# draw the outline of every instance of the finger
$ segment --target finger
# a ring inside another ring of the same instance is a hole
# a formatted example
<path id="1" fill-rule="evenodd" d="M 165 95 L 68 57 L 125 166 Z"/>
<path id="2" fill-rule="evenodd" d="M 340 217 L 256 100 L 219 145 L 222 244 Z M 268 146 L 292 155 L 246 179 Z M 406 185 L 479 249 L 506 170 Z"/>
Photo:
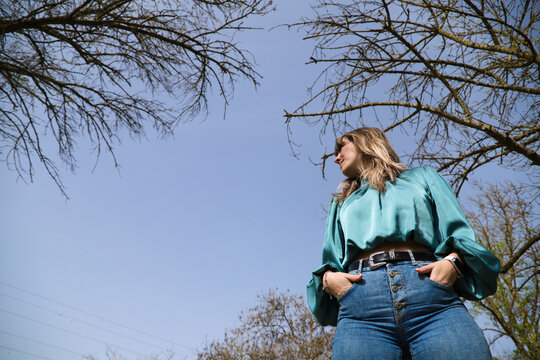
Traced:
<path id="1" fill-rule="evenodd" d="M 352 282 L 356 282 L 361 280 L 362 278 L 362 274 L 352 275 L 354 274 L 346 274 L 345 277 L 348 280 Z"/>
<path id="2" fill-rule="evenodd" d="M 434 268 L 435 267 L 435 263 L 430 263 L 430 264 L 417 268 L 416 269 L 417 272 L 421 274 L 425 274 L 431 272 Z"/>

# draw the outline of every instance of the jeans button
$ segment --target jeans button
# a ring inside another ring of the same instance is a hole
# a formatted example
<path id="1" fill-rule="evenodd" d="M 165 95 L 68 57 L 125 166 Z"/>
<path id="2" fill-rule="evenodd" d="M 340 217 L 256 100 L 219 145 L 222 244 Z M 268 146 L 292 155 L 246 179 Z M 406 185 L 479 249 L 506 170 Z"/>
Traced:
<path id="1" fill-rule="evenodd" d="M 397 303 L 395 307 L 397 310 L 401 310 L 403 308 L 404 304 L 403 302 L 398 302 L 400 303 Z"/>
<path id="2" fill-rule="evenodd" d="M 397 292 L 398 291 L 400 287 L 399 286 L 394 284 L 395 285 L 391 285 L 393 286 L 391 287 L 394 292 Z"/>
<path id="3" fill-rule="evenodd" d="M 391 270 L 391 271 L 388 272 L 389 276 L 393 278 L 395 276 L 396 272 Z"/>

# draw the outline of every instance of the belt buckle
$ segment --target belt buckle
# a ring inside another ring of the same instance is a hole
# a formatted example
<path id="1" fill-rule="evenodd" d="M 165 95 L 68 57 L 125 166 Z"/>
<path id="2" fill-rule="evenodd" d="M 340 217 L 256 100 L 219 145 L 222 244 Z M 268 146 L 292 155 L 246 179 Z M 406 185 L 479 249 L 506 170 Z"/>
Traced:
<path id="1" fill-rule="evenodd" d="M 385 251 L 381 251 L 376 253 L 371 254 L 368 258 L 368 262 L 370 270 L 374 270 L 379 268 L 385 265 L 386 263 L 386 261 L 384 261 L 376 263 L 373 261 L 373 257 L 377 255 L 385 253 Z"/>

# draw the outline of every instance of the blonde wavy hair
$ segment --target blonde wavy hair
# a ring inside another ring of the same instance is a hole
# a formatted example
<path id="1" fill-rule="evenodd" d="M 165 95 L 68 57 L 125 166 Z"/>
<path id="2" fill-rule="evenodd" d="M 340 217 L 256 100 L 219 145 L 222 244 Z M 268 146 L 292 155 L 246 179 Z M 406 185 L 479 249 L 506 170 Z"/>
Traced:
<path id="1" fill-rule="evenodd" d="M 393 182 L 407 167 L 400 162 L 398 155 L 392 147 L 385 133 L 381 129 L 369 127 L 364 127 L 349 132 L 336 139 L 335 152 L 336 157 L 347 141 L 353 144 L 356 148 L 359 154 L 357 163 L 359 172 L 358 178 L 347 178 L 341 182 L 337 193 L 333 195 L 338 198 L 338 203 L 342 202 L 362 185 L 367 180 L 371 187 L 381 192 L 386 192 L 385 181 Z"/>

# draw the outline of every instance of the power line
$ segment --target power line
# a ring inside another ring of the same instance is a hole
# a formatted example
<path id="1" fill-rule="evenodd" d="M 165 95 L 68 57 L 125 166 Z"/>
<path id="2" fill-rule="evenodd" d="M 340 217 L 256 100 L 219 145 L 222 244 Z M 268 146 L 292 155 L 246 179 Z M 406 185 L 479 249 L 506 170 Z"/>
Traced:
<path id="1" fill-rule="evenodd" d="M 0 345 L 0 348 L 3 348 L 8 350 L 17 352 L 32 356 L 43 359 L 48 360 L 55 360 L 53 359 L 36 354 L 13 348 Z"/>
<path id="2" fill-rule="evenodd" d="M 26 304 L 52 313 L 84 324 L 113 334 L 119 336 L 129 339 L 133 341 L 137 342 L 154 347 L 161 350 L 167 350 L 154 344 L 126 335 L 120 333 L 85 321 L 71 316 L 60 313 L 37 304 L 32 303 L 4 293 L 0 292 L 0 295 L 7 297 Z"/>
<path id="3" fill-rule="evenodd" d="M 98 342 L 107 346 L 113 345 L 115 347 L 121 350 L 126 351 L 139 356 L 144 357 L 144 355 L 126 348 L 123 348 L 114 344 L 110 343 L 91 337 L 81 334 L 77 332 L 44 322 L 16 313 L 6 310 L 0 308 L 0 312 L 8 313 L 9 314 L 15 316 L 47 326 L 53 328 L 66 332 L 97 342 Z"/>
<path id="4" fill-rule="evenodd" d="M 37 340 L 20 335 L 0 330 L 0 333 L 15 337 L 16 337 L 29 341 L 39 344 L 47 346 L 67 352 L 73 354 L 83 357 L 86 355 L 79 353 L 78 353 L 71 350 L 54 345 Z"/>
<path id="5" fill-rule="evenodd" d="M 128 329 L 132 331 L 137 332 L 158 340 L 193 351 L 195 351 L 195 349 L 191 347 L 177 343 L 173 341 L 166 339 L 144 331 L 121 323 L 113 320 L 110 320 L 99 315 L 94 314 L 90 312 L 68 305 L 53 299 L 49 298 L 28 290 L 23 289 L 19 287 L 0 281 L 0 284 L 34 296 L 45 300 L 68 308 L 109 323 Z"/>

